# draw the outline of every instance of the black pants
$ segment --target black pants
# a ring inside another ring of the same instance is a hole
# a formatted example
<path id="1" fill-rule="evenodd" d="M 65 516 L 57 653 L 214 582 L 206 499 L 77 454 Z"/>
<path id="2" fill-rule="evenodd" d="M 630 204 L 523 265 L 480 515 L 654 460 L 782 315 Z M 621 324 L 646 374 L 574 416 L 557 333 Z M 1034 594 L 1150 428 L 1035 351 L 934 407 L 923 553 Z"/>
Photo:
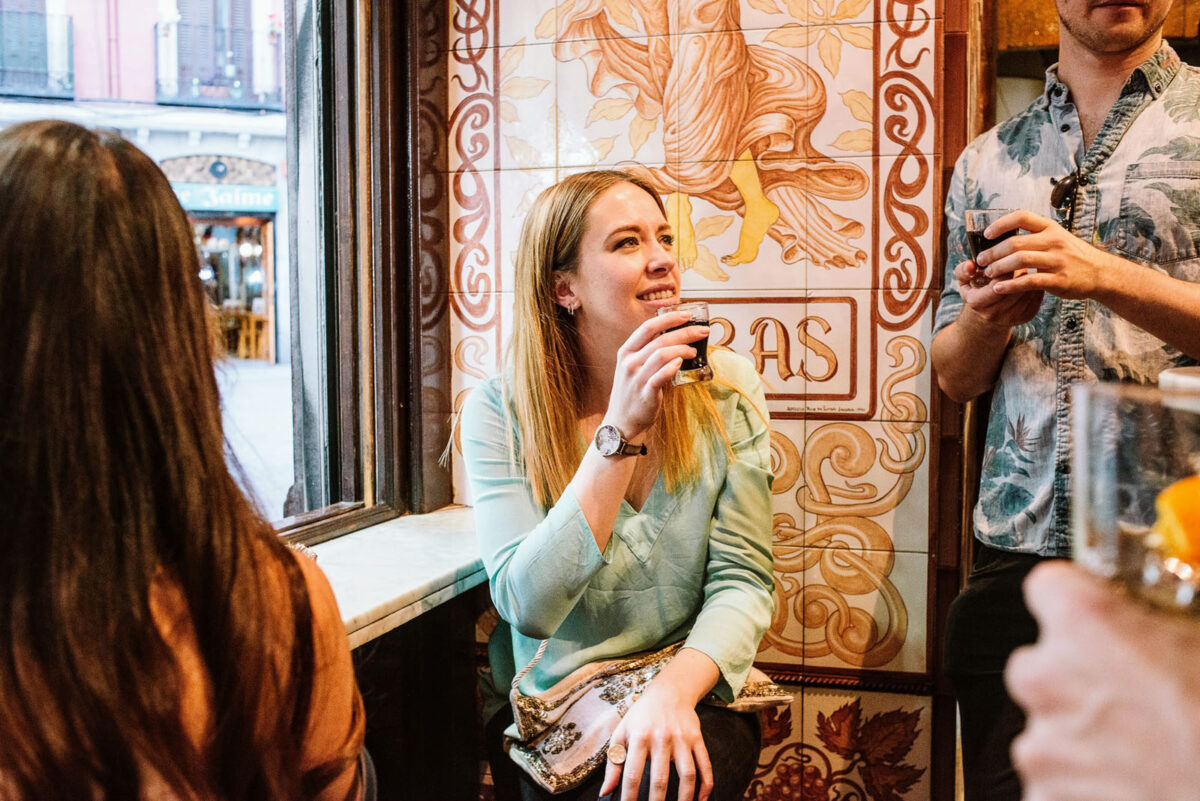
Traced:
<path id="1" fill-rule="evenodd" d="M 696 709 L 703 737 L 713 769 L 714 789 L 709 801 L 740 801 L 754 776 L 761 747 L 761 725 L 757 714 L 743 714 L 701 703 Z M 497 801 L 596 801 L 605 773 L 603 766 L 597 770 L 580 786 L 565 793 L 554 795 L 539 788 L 503 751 L 502 732 L 513 720 L 510 708 L 505 708 L 495 715 L 485 728 L 486 745 Z M 678 778 L 672 766 L 667 797 L 673 801 L 678 797 Z M 639 801 L 645 801 L 649 793 L 649 770 L 646 766 L 638 795 Z M 619 786 L 612 795 L 603 798 L 619 801 L 621 794 Z"/>
<path id="2" fill-rule="evenodd" d="M 1037 641 L 1037 625 L 1025 605 L 1021 587 L 1026 576 L 1045 557 L 996 550 L 977 542 L 973 568 L 964 589 L 953 602 L 948 613 L 945 649 L 945 669 L 954 687 L 959 707 L 965 795 L 965 801 L 1020 801 L 1021 787 L 1010 758 L 1010 745 L 1024 727 L 1025 715 L 1009 696 L 1001 679 L 1007 659 L 1017 647 Z"/>

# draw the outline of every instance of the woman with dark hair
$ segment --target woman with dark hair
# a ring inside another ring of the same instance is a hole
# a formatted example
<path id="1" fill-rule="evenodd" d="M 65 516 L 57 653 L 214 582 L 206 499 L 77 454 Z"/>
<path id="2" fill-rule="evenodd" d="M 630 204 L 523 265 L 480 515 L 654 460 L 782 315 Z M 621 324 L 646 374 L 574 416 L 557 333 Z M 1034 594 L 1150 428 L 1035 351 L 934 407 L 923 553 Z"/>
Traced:
<path id="1" fill-rule="evenodd" d="M 168 799 L 359 799 L 363 716 L 342 623 L 329 584 L 314 563 L 286 548 L 243 494 L 227 468 L 211 336 L 190 225 L 165 176 L 149 158 L 122 138 L 57 120 L 18 124 L 0 132 L 0 510 L 0 800 Z"/>
<path id="2" fill-rule="evenodd" d="M 500 734 L 513 719 L 504 697 L 521 669 L 519 688 L 526 695 L 544 692 L 584 665 L 683 644 L 623 715 L 606 747 L 607 765 L 596 764 L 582 784 L 555 798 L 592 799 L 619 791 L 622 799 L 729 801 L 741 798 L 756 768 L 762 738 L 756 716 L 699 703 L 711 693 L 729 703 L 742 689 L 773 611 L 769 435 L 762 384 L 751 363 L 724 349 L 709 354 L 714 380 L 675 387 L 671 380 L 707 328 L 686 326 L 688 312 L 666 311 L 679 302 L 680 276 L 662 200 L 648 183 L 628 172 L 606 170 L 573 174 L 541 193 L 526 218 L 517 251 L 513 335 L 506 372 L 475 389 L 463 408 L 461 442 L 475 503 L 477 530 L 493 600 L 502 619 L 488 643 L 492 675 L 485 681 L 487 734 L 498 797 L 549 798 L 502 755 Z"/>

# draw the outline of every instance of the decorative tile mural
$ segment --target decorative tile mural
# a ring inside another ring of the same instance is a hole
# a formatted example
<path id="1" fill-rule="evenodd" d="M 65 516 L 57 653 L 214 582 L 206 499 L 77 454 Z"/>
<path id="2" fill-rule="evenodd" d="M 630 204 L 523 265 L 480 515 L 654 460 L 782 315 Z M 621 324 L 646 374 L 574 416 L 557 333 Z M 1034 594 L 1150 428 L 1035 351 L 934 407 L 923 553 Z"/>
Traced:
<path id="1" fill-rule="evenodd" d="M 747 801 L 821 801 L 853 800 L 890 801 L 929 797 L 928 765 L 930 758 L 928 698 L 878 693 L 854 693 L 796 688 L 792 707 L 766 712 L 763 717 L 764 748 L 760 756 L 759 767 L 746 795 Z"/>
<path id="2" fill-rule="evenodd" d="M 943 20 L 932 0 L 453 0 L 445 24 L 443 107 L 444 154 L 436 161 L 447 198 L 451 389 L 456 409 L 473 386 L 499 369 L 511 321 L 512 259 L 522 218 L 539 190 L 573 171 L 616 165 L 642 176 L 663 194 L 675 229 L 685 296 L 710 301 L 714 320 L 712 344 L 737 351 L 755 364 L 766 384 L 773 429 L 777 613 L 758 660 L 779 677 L 806 684 L 787 720 L 775 719 L 750 798 L 928 799 L 929 697 L 864 691 L 863 686 L 916 687 L 930 683 L 930 519 L 931 383 L 928 350 L 938 272 L 936 213 L 941 201 L 940 83 Z M 471 502 L 459 463 L 453 471 L 456 501 Z M 836 691 L 813 689 L 813 681 L 840 686 Z"/>

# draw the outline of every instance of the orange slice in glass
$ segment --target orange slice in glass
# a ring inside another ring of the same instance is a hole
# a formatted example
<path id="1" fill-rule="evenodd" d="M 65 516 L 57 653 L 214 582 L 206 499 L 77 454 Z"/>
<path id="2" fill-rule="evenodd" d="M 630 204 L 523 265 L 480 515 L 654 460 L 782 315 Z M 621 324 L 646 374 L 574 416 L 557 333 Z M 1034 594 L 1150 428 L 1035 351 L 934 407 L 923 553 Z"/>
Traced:
<path id="1" fill-rule="evenodd" d="M 1194 566 L 1200 566 L 1200 476 L 1192 476 L 1175 482 L 1162 491 L 1156 499 L 1157 519 L 1152 529 L 1162 538 L 1166 556 L 1173 556 Z"/>

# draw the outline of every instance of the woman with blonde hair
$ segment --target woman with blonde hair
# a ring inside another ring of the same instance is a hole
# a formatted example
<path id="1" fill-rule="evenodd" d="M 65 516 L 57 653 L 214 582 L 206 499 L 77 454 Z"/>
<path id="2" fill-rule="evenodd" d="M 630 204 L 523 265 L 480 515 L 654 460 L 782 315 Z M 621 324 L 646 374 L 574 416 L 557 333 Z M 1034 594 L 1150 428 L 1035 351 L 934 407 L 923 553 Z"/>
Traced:
<path id="1" fill-rule="evenodd" d="M 0 797 L 4 801 L 109 800 L 336 801 L 361 798 L 362 708 L 340 615 L 327 581 L 312 561 L 289 550 L 242 493 L 227 467 L 210 329 L 191 226 L 164 175 L 146 155 L 120 137 L 58 120 L 17 124 L 0 132 L 0 509 Z"/>
<path id="2" fill-rule="evenodd" d="M 761 738 L 756 717 L 698 703 L 710 693 L 729 702 L 744 682 L 773 610 L 769 439 L 761 381 L 749 363 L 725 350 L 709 354 L 717 378 L 709 382 L 673 387 L 672 378 L 707 328 L 685 327 L 687 312 L 655 313 L 679 302 L 680 276 L 661 199 L 645 182 L 622 171 L 596 171 L 570 176 L 542 193 L 524 222 L 516 262 L 514 333 L 506 372 L 475 389 L 463 410 L 461 441 L 475 503 L 477 528 L 493 600 L 502 619 L 488 643 L 492 675 L 484 678 L 490 757 L 499 797 L 549 798 L 503 757 L 500 734 L 512 719 L 505 702 L 510 682 L 546 640 L 545 651 L 520 682 L 521 693 L 535 695 L 585 664 L 684 642 L 682 647 L 627 711 L 611 736 L 607 766 L 562 798 L 593 798 L 620 790 L 621 799 L 740 799 L 756 767 Z"/>

